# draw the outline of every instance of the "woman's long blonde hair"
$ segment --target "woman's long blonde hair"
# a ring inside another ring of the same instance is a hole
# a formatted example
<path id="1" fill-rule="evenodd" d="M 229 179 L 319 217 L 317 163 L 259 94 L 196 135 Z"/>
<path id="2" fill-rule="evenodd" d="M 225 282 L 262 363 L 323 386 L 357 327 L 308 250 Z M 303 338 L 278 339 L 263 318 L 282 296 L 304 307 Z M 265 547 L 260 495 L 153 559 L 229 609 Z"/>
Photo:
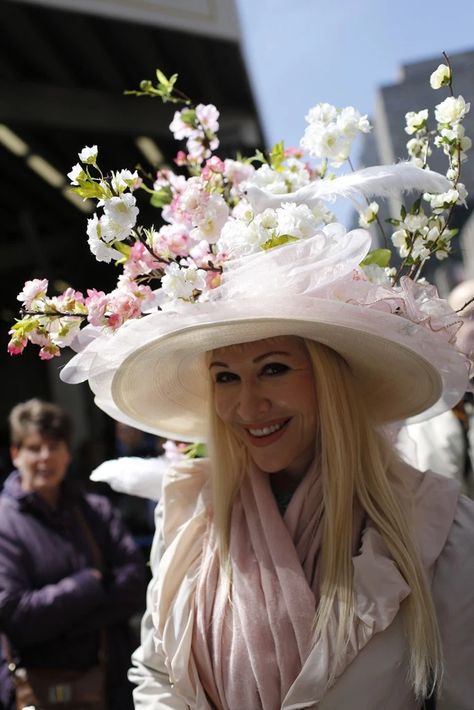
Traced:
<path id="1" fill-rule="evenodd" d="M 313 365 L 318 413 L 319 431 L 316 446 L 319 451 L 325 512 L 322 537 L 320 602 L 315 619 L 315 640 L 323 631 L 335 609 L 338 622 L 336 653 L 332 667 L 337 668 L 337 657 L 346 645 L 354 614 L 352 581 L 353 577 L 352 554 L 354 504 L 356 500 L 380 533 L 395 563 L 411 590 L 401 607 L 410 650 L 409 670 L 411 683 L 418 698 L 424 697 L 441 682 L 442 670 L 441 644 L 436 616 L 429 588 L 414 544 L 408 499 L 402 499 L 403 486 L 400 463 L 389 444 L 371 420 L 355 379 L 343 358 L 329 348 L 313 341 L 304 340 Z M 217 416 L 211 400 L 209 449 L 213 473 L 212 480 L 215 521 L 221 562 L 224 569 L 228 569 L 230 522 L 232 505 L 246 471 L 246 451 L 233 433 Z"/>

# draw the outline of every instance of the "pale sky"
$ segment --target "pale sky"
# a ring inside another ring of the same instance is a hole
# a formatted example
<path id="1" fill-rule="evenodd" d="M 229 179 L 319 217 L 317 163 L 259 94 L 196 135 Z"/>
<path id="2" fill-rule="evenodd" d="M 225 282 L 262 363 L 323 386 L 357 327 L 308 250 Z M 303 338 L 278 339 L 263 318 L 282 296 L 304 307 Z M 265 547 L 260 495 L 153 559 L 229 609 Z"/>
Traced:
<path id="1" fill-rule="evenodd" d="M 400 64 L 435 57 L 433 69 L 441 62 L 443 49 L 449 54 L 474 49 L 474 3 L 470 0 L 457 0 L 451 3 L 437 0 L 236 0 L 240 15 L 244 48 L 255 96 L 268 142 L 272 144 L 284 137 L 286 146 L 297 145 L 305 127 L 304 116 L 312 105 L 324 100 L 339 107 L 353 105 L 363 113 L 372 114 L 377 87 L 395 82 Z"/>

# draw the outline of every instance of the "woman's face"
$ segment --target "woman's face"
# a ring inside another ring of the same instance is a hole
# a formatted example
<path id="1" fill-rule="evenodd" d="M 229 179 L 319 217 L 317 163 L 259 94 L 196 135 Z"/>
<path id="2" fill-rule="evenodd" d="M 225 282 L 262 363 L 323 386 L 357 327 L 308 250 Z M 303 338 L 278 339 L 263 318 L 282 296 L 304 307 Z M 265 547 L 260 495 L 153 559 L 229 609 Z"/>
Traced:
<path id="1" fill-rule="evenodd" d="M 209 367 L 214 386 L 214 403 L 217 416 L 231 428 L 247 449 L 252 459 L 259 468 L 269 473 L 284 472 L 296 478 L 302 477 L 314 457 L 317 428 L 317 412 L 314 376 L 310 357 L 303 341 L 295 336 L 283 336 L 217 349 L 211 354 Z"/>
<path id="2" fill-rule="evenodd" d="M 35 430 L 31 430 L 24 438 L 20 446 L 11 448 L 12 461 L 20 473 L 22 489 L 26 491 L 36 492 L 43 497 L 48 498 L 57 491 L 64 478 L 71 458 L 69 449 L 65 441 L 45 437 Z"/>

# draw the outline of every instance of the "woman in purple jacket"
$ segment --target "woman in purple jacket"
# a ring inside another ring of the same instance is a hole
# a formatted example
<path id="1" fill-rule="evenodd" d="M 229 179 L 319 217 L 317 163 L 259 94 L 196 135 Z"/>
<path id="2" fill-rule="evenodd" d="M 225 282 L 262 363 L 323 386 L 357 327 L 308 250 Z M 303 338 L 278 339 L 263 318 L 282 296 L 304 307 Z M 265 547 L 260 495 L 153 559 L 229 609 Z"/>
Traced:
<path id="1" fill-rule="evenodd" d="M 71 459 L 70 448 L 71 425 L 67 414 L 54 404 L 31 400 L 15 407 L 10 414 L 11 456 L 16 468 L 7 480 L 0 498 L 0 630 L 8 641 L 4 646 L 0 677 L 0 702 L 9 710 L 15 707 L 14 692 L 5 657 L 10 653 L 18 667 L 83 670 L 98 664 L 100 649 L 105 647 L 107 707 L 111 710 L 129 710 L 133 705 L 126 675 L 132 643 L 127 620 L 143 605 L 145 574 L 143 560 L 130 535 L 125 529 L 118 515 L 106 498 L 81 493 L 65 477 Z"/>

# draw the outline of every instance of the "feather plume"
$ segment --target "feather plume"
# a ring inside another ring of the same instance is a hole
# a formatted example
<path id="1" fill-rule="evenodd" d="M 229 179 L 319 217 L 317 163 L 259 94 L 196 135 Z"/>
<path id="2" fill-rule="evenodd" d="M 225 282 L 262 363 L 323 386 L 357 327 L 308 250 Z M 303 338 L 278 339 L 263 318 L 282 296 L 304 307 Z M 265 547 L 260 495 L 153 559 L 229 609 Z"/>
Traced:
<path id="1" fill-rule="evenodd" d="M 362 197 L 367 199 L 377 197 L 381 198 L 400 197 L 401 193 L 410 191 L 439 193 L 447 191 L 451 186 L 447 178 L 442 174 L 429 170 L 422 169 L 408 162 L 397 163 L 399 164 L 375 166 L 363 169 L 333 179 L 315 181 L 293 192 L 277 195 L 268 192 L 250 183 L 246 189 L 247 198 L 256 213 L 260 212 L 269 207 L 275 208 L 286 202 L 303 203 L 311 207 L 315 206 L 319 201 L 333 201 L 339 198 L 344 198 L 356 202 L 358 198 Z"/>

